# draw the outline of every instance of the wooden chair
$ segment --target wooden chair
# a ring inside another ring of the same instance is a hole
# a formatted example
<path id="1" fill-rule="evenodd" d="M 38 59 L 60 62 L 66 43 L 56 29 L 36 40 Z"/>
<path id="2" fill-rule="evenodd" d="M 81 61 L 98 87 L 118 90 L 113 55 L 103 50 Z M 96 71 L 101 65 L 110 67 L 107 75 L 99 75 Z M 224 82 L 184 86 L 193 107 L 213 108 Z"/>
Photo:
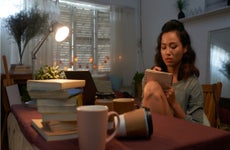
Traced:
<path id="1" fill-rule="evenodd" d="M 10 106 L 8 98 L 6 92 L 6 87 L 10 85 L 13 85 L 14 83 L 14 81 L 11 77 L 10 79 L 10 75 L 8 71 L 6 56 L 4 55 L 3 54 L 2 59 L 5 71 L 6 77 L 6 79 L 4 79 L 2 85 L 3 83 L 3 89 L 2 98 L 1 105 L 2 103 L 4 113 L 3 113 L 1 117 L 3 117 L 3 118 L 2 122 L 3 121 L 1 129 L 1 149 L 8 149 L 8 142 L 7 137 L 8 139 L 7 132 L 7 118 L 11 110 L 10 111 Z"/>
<path id="2" fill-rule="evenodd" d="M 216 82 L 218 83 L 210 84 L 203 84 L 202 86 L 203 90 L 204 102 L 204 111 L 207 116 L 208 120 L 209 120 L 210 124 L 211 127 L 220 128 L 219 108 L 219 104 L 222 88 L 222 83 L 220 82 Z"/>

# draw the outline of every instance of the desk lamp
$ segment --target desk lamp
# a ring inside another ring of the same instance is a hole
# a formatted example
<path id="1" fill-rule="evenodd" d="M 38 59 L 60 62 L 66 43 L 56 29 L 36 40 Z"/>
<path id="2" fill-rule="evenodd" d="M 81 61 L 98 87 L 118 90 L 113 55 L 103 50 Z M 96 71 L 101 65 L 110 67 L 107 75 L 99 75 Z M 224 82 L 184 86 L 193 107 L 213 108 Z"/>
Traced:
<path id="1" fill-rule="evenodd" d="M 40 48 L 46 40 L 51 33 L 54 32 L 55 36 L 55 40 L 58 42 L 60 42 L 66 39 L 69 34 L 69 28 L 67 26 L 63 26 L 63 25 L 57 22 L 52 22 L 50 27 L 49 30 L 49 31 L 44 37 L 34 48 L 32 52 L 32 69 L 33 79 L 35 79 L 34 73 L 34 69 L 36 57 L 37 52 L 41 49 Z"/>

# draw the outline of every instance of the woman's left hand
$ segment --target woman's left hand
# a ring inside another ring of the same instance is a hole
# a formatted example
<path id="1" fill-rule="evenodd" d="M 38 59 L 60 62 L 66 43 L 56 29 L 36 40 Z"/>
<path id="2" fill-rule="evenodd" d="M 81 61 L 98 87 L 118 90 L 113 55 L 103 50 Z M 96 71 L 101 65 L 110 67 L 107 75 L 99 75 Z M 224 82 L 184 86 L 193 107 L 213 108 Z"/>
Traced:
<path id="1" fill-rule="evenodd" d="M 168 102 L 171 106 L 176 103 L 176 99 L 175 92 L 173 88 L 171 88 L 167 90 L 165 94 L 168 101 Z"/>

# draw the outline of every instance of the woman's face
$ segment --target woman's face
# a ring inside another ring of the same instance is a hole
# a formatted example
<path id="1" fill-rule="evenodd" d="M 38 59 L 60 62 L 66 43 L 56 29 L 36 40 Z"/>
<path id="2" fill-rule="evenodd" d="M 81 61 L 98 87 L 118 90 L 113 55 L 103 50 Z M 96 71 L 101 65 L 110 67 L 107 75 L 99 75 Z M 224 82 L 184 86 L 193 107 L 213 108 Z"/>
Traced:
<path id="1" fill-rule="evenodd" d="M 183 55 L 187 50 L 187 48 L 183 47 L 181 42 L 176 32 L 177 31 L 172 31 L 165 33 L 162 35 L 161 44 L 161 55 L 163 59 L 163 60 L 167 67 L 171 67 L 175 68 L 179 66 L 181 63 L 181 62 Z"/>

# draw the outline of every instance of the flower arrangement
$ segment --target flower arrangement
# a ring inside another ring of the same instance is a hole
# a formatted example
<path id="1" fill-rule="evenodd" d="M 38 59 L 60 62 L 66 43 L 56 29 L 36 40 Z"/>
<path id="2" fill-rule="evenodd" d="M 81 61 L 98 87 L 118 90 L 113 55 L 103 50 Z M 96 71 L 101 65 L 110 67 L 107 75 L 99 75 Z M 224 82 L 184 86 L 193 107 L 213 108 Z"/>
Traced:
<path id="1" fill-rule="evenodd" d="M 48 19 L 49 15 L 47 13 L 41 12 L 36 8 L 33 8 L 29 10 L 23 10 L 18 13 L 14 15 L 12 15 L 7 18 L 6 19 L 6 27 L 11 35 L 13 36 L 16 42 L 18 47 L 19 57 L 19 64 L 22 64 L 22 58 L 26 47 L 29 41 L 34 37 L 38 35 L 40 35 L 46 32 L 48 32 L 49 28 Z"/>
<path id="2" fill-rule="evenodd" d="M 35 79 L 38 80 L 53 79 L 65 79 L 66 77 L 64 73 L 64 70 L 60 70 L 59 66 L 50 66 L 46 65 L 42 67 L 35 73 Z"/>

